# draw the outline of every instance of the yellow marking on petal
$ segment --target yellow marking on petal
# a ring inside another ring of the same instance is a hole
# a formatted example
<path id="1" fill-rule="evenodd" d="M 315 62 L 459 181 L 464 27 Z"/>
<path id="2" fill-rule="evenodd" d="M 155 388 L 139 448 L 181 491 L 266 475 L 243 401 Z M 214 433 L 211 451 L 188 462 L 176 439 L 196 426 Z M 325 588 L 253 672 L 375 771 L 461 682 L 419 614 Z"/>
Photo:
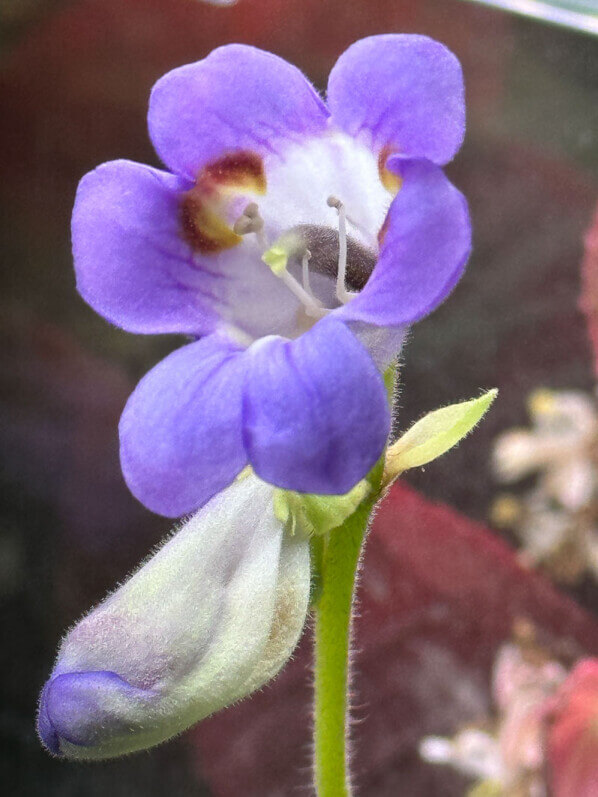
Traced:
<path id="1" fill-rule="evenodd" d="M 386 165 L 388 158 L 396 151 L 386 145 L 381 151 L 378 158 L 378 170 L 381 182 L 388 192 L 389 191 L 394 197 L 398 192 L 402 185 L 402 178 L 397 174 L 388 169 Z"/>
<path id="2" fill-rule="evenodd" d="M 198 176 L 195 186 L 182 197 L 180 212 L 183 236 L 193 249 L 203 254 L 213 254 L 236 246 L 244 239 L 232 229 L 227 218 L 227 201 L 232 197 L 242 195 L 266 194 L 267 185 L 263 162 L 260 156 L 250 151 L 239 151 L 228 154 L 204 167 Z"/>
<path id="3" fill-rule="evenodd" d="M 193 249 L 203 254 L 216 253 L 234 247 L 242 241 L 242 236 L 235 233 L 223 216 L 219 201 L 215 198 L 202 198 L 193 188 L 184 198 L 181 208 L 181 219 L 184 236 Z"/>
<path id="4" fill-rule="evenodd" d="M 267 183 L 262 158 L 258 155 L 250 151 L 239 151 L 231 153 L 204 167 L 198 181 L 219 188 L 230 187 L 236 193 L 256 193 L 262 195 L 266 193 Z"/>
<path id="5" fill-rule="evenodd" d="M 239 473 L 236 477 L 234 481 L 242 481 L 244 480 L 253 474 L 253 470 L 251 465 L 246 465 Z"/>
<path id="6" fill-rule="evenodd" d="M 390 215 L 388 212 L 378 232 L 377 237 L 378 244 L 380 248 L 382 247 L 389 227 L 390 221 Z"/>

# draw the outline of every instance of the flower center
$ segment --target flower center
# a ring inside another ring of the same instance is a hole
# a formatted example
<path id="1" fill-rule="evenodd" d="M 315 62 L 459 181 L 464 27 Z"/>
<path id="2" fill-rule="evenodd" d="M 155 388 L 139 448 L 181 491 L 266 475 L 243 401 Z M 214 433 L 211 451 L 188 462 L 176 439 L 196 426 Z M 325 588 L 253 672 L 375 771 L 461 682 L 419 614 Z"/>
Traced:
<path id="1" fill-rule="evenodd" d="M 233 226 L 234 233 L 240 236 L 254 234 L 263 253 L 262 260 L 303 305 L 306 315 L 312 318 L 320 318 L 333 310 L 326 304 L 342 305 L 351 300 L 366 284 L 376 263 L 376 253 L 347 235 L 347 221 L 357 226 L 347 215 L 344 204 L 336 197 L 330 196 L 327 201 L 328 206 L 336 209 L 338 216 L 338 229 L 312 224 L 299 224 L 288 230 L 270 246 L 264 234 L 264 223 L 256 203 L 250 203 Z M 327 283 L 334 283 L 333 295 L 323 296 L 322 286 Z M 321 276 L 319 293 L 312 285 L 311 274 Z"/>

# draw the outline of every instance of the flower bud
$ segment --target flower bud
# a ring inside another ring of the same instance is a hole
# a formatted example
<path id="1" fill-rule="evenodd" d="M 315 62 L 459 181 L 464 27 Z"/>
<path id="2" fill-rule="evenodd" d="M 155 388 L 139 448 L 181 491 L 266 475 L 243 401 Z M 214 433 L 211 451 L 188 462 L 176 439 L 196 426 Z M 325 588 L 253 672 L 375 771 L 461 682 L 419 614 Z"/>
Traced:
<path id="1" fill-rule="evenodd" d="M 82 759 L 101 759 L 143 749 L 162 742 L 223 707 L 251 693 L 275 675 L 287 661 L 299 639 L 307 614 L 310 585 L 309 543 L 305 537 L 287 534 L 274 514 L 273 488 L 251 475 L 233 483 L 184 524 L 143 566 L 68 632 L 61 645 L 54 670 L 41 694 L 37 729 L 44 744 L 53 754 Z"/>

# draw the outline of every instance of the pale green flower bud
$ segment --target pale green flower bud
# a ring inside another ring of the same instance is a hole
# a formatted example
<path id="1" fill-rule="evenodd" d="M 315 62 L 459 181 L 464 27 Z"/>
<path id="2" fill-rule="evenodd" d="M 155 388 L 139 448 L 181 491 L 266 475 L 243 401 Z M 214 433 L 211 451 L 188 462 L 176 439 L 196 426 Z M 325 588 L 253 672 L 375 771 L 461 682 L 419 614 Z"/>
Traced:
<path id="1" fill-rule="evenodd" d="M 38 725 L 40 737 L 50 752 L 72 758 L 104 758 L 124 754 L 160 743 L 260 687 L 282 668 L 299 640 L 307 615 L 310 586 L 309 544 L 305 536 L 288 534 L 274 512 L 273 489 L 252 474 L 234 483 L 191 518 L 128 580 L 68 632 L 60 648 L 56 666 L 41 695 Z"/>

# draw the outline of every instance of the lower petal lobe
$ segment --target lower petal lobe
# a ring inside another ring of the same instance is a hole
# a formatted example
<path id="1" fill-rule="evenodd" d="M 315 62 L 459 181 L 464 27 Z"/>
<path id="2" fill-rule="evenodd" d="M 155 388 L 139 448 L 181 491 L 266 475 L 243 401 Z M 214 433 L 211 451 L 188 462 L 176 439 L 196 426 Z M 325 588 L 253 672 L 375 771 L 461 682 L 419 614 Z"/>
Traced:
<path id="1" fill-rule="evenodd" d="M 430 162 L 406 160 L 395 156 L 389 160 L 390 167 L 398 172 L 402 179 L 402 185 L 389 210 L 381 235 L 382 241 L 378 262 L 364 290 L 341 309 L 335 310 L 335 316 L 348 320 L 365 322 L 380 326 L 406 326 L 426 316 L 447 297 L 463 273 L 471 247 L 471 228 L 466 200 L 445 176 L 441 169 Z"/>
<path id="2" fill-rule="evenodd" d="M 241 435 L 242 354 L 232 343 L 216 335 L 210 336 L 180 348 L 161 362 L 142 379 L 128 401 L 120 421 L 121 463 L 126 481 L 133 494 L 152 511 L 169 516 L 181 516 L 201 506 L 213 495 L 231 482 L 247 462 Z"/>
<path id="3" fill-rule="evenodd" d="M 344 494 L 367 474 L 382 453 L 389 429 L 390 416 L 382 379 L 366 349 L 343 324 L 329 317 L 295 340 L 287 341 L 277 337 L 264 339 L 250 349 L 243 400 L 243 437 L 250 464 L 261 478 L 281 487 L 302 492 L 329 494 Z"/>

